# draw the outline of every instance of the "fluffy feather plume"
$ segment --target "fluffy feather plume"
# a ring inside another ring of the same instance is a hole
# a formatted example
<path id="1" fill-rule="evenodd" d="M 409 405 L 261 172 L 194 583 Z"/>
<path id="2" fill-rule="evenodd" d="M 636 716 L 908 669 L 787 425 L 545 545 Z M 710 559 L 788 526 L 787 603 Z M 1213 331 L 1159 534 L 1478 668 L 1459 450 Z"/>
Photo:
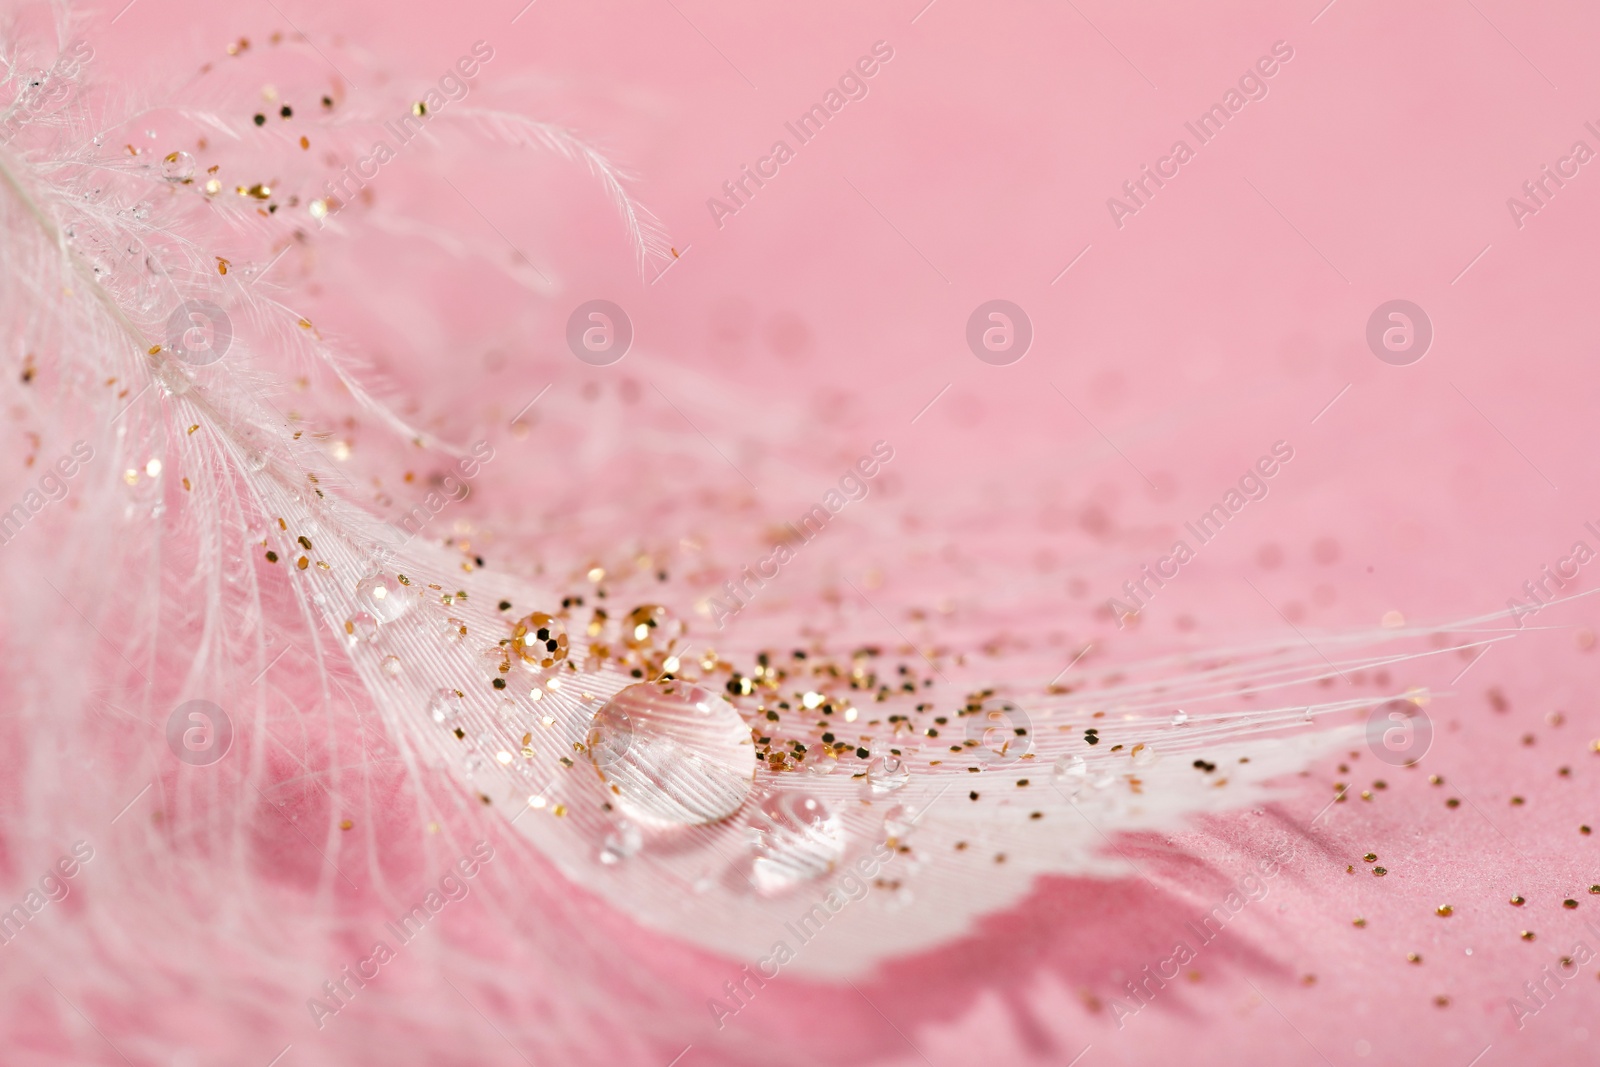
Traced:
<path id="1" fill-rule="evenodd" d="M 1201 814 L 1260 803 L 1276 779 L 1362 737 L 1361 718 L 1389 700 L 1413 710 L 1456 659 L 1504 636 L 1487 618 L 1445 637 L 1427 629 L 1321 636 L 1142 661 L 1080 645 L 1012 650 L 1000 667 L 970 651 L 956 623 L 912 615 L 841 575 L 816 594 L 758 601 L 725 638 L 712 624 L 741 560 L 727 527 L 759 524 L 724 495 L 685 502 L 644 488 L 654 464 L 707 463 L 697 431 L 671 420 L 641 428 L 653 447 L 631 507 L 584 498 L 578 472 L 618 460 L 606 433 L 634 420 L 626 394 L 608 395 L 577 417 L 528 407 L 474 441 L 384 399 L 377 373 L 304 309 L 316 286 L 337 284 L 339 246 L 391 240 L 426 243 L 488 277 L 538 294 L 557 284 L 530 263 L 358 192 L 328 194 L 346 159 L 407 113 L 434 124 L 413 150 L 434 167 L 449 137 L 544 149 L 588 170 L 620 213 L 641 265 L 670 251 L 662 230 L 608 160 L 565 129 L 498 109 L 453 104 L 429 117 L 406 95 L 356 108 L 306 69 L 277 86 L 294 119 L 239 93 L 250 73 L 203 71 L 174 100 L 126 105 L 92 83 L 92 52 L 60 13 L 50 43 L 21 31 L 6 41 L 0 312 L 14 365 L 5 385 L 23 461 L 7 465 L 8 539 L 0 564 L 17 610 L 7 619 L 4 867 L 17 896 L 53 869 L 72 891 L 29 915 L 4 948 L 8 1043 L 20 1062 L 261 1062 L 463 1062 L 514 1048 L 538 1063 L 593 1062 L 595 1034 L 606 1034 L 606 1061 L 657 1065 L 717 1030 L 726 974 L 757 961 L 797 977 L 803 998 L 971 935 L 983 917 L 1027 901 L 1042 876 L 1109 879 L 1137 872 L 1114 838 L 1175 833 Z M 775 403 L 766 435 L 738 453 L 755 474 L 826 469 L 787 448 L 807 414 Z M 551 503 L 492 523 L 475 510 L 478 475 Z M 712 1053 L 729 1061 L 810 1062 L 812 1056 L 745 1034 Z M 532 420 L 564 441 L 565 481 L 517 451 Z M 737 389 L 681 371 L 669 379 L 700 404 L 738 401 Z M 552 369 L 554 396 L 577 395 L 580 367 Z M 463 516 L 447 539 L 429 531 L 445 508 Z M 795 935 L 828 925 L 825 944 Z M 837 548 L 803 548 L 837 565 Z"/>

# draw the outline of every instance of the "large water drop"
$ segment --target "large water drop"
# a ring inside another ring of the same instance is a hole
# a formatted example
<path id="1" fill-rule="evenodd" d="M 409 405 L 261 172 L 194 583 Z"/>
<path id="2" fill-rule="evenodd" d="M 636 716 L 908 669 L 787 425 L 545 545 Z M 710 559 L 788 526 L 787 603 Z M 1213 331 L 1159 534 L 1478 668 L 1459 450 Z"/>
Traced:
<path id="1" fill-rule="evenodd" d="M 750 729 L 730 703 L 710 690 L 676 681 L 635 684 L 620 691 L 595 714 L 588 737 L 588 750 L 617 807 L 642 826 L 658 829 L 712 823 L 736 813 L 751 791 L 757 761 Z"/>

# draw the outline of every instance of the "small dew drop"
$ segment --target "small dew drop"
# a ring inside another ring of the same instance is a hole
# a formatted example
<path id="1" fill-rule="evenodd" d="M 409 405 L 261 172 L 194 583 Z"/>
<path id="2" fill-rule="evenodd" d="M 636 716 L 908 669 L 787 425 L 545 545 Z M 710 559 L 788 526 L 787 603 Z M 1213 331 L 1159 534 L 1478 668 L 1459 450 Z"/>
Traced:
<path id="1" fill-rule="evenodd" d="M 456 691 L 451 689 L 439 689 L 429 699 L 426 710 L 434 723 L 443 724 L 451 722 L 460 716 L 464 709 L 462 696 Z"/>
<path id="2" fill-rule="evenodd" d="M 410 606 L 411 598 L 396 580 L 384 574 L 372 574 L 360 580 L 356 586 L 356 596 L 359 603 L 381 623 L 394 622 L 406 613 Z"/>
<path id="3" fill-rule="evenodd" d="M 384 657 L 380 664 L 380 668 L 385 674 L 391 677 L 397 677 L 401 674 L 402 668 L 402 664 L 398 657 L 393 655 L 389 655 Z"/>
<path id="4" fill-rule="evenodd" d="M 599 853 L 600 862 L 607 865 L 614 865 L 637 854 L 643 846 L 643 835 L 636 825 L 626 820 L 620 820 L 606 835 Z"/>
<path id="5" fill-rule="evenodd" d="M 1052 770 L 1052 777 L 1057 787 L 1065 791 L 1069 797 L 1074 796 L 1080 791 L 1087 780 L 1088 774 L 1087 764 L 1081 756 L 1067 755 L 1058 759 L 1054 764 Z"/>
<path id="6" fill-rule="evenodd" d="M 892 755 L 875 757 L 869 764 L 866 777 L 865 792 L 871 796 L 882 796 L 900 790 L 911 778 L 910 772 L 900 757 Z"/>
<path id="7" fill-rule="evenodd" d="M 362 643 L 374 643 L 378 638 L 378 621 L 368 612 L 358 612 L 345 621 L 344 628 L 347 644 L 354 647 Z"/>
<path id="8" fill-rule="evenodd" d="M 192 179 L 195 172 L 195 160 L 187 151 L 173 151 L 162 159 L 161 170 L 163 178 L 169 182 L 178 183 L 183 183 Z"/>
<path id="9" fill-rule="evenodd" d="M 1185 725 L 1190 721 L 1190 717 L 1186 711 L 1180 709 L 1172 716 L 1171 721 L 1172 725 L 1177 726 L 1181 726 Z"/>
<path id="10" fill-rule="evenodd" d="M 512 645 L 519 659 L 525 667 L 536 670 L 549 669 L 564 661 L 568 656 L 569 640 L 565 627 L 561 620 L 547 614 L 536 612 L 525 616 L 517 623 L 513 634 Z"/>

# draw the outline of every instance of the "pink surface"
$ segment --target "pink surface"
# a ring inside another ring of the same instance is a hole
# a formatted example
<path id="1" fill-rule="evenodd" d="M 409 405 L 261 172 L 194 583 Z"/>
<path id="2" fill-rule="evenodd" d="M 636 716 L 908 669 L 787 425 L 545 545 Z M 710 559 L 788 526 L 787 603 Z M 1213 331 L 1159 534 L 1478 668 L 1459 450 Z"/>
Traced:
<path id="1" fill-rule="evenodd" d="M 472 92 L 574 126 L 630 166 L 681 256 L 641 281 L 609 204 L 577 170 L 544 158 L 480 151 L 395 162 L 373 188 L 498 257 L 512 243 L 554 280 L 541 302 L 468 270 L 371 245 L 355 258 L 289 256 L 282 279 L 376 364 L 418 422 L 456 441 L 491 436 L 502 451 L 461 513 L 557 572 L 697 531 L 721 549 L 680 605 L 685 614 L 820 493 L 876 439 L 894 442 L 893 466 L 828 547 L 804 558 L 725 640 L 793 624 L 851 577 L 899 619 L 952 602 L 956 618 L 917 632 L 977 649 L 1004 634 L 1063 664 L 1087 640 L 1112 662 L 1183 647 L 1377 626 L 1387 612 L 1430 624 L 1497 612 L 1581 541 L 1600 551 L 1600 472 L 1588 439 L 1600 394 L 1591 317 L 1600 179 L 1588 161 L 1532 215 L 1507 207 L 1580 141 L 1600 154 L 1596 14 L 1581 4 L 1227 4 L 1196 12 L 1105 4 L 743 7 L 676 0 L 630 4 L 284 5 L 252 10 L 145 0 L 89 24 L 97 63 L 127 79 L 184 78 L 232 38 L 302 30 L 331 65 L 388 72 L 389 85 L 345 89 L 352 102 L 427 85 L 481 38 L 496 50 Z M 149 962 L 118 943 L 12 974 L 5 1062 L 268 1063 L 422 1062 L 569 1062 L 698 1063 L 1389 1064 L 1599 1063 L 1600 840 L 1578 829 L 1600 821 L 1592 602 L 1542 609 L 1526 631 L 1461 674 L 1435 672 L 1436 746 L 1418 768 L 1383 768 L 1365 751 L 1320 762 L 1270 807 L 1207 819 L 1170 842 L 1135 834 L 1114 842 L 1146 877 L 1044 880 L 1022 907 L 986 918 L 968 938 L 882 967 L 859 987 L 783 978 L 719 1034 L 703 1002 L 732 967 L 627 923 L 581 895 L 543 931 L 516 934 L 470 897 L 445 911 L 440 942 L 404 957 L 323 1031 L 310 1027 L 301 998 L 252 997 L 250 959 L 172 954 Z M 1123 631 L 1105 606 L 1279 440 L 1294 459 Z M 1267 891 L 1124 1026 L 1112 1001 L 1241 878 L 1275 832 L 1295 850 Z M 730 216 L 706 206 L 880 40 L 893 52 L 827 126 Z M 1277 46 L 1280 61 L 1265 87 L 1131 216 L 1107 207 L 1203 113 Z M 253 822 L 261 880 L 281 883 L 286 917 L 322 891 L 353 917 L 389 914 L 370 894 L 317 888 L 326 872 L 281 821 Z M 570 308 L 602 296 L 632 317 L 635 349 L 615 368 L 576 366 L 561 335 Z M 1021 305 L 1035 330 L 1030 352 L 1009 367 L 980 363 L 963 338 L 973 307 L 997 297 Z M 1368 316 L 1395 298 L 1421 305 L 1435 334 L 1420 362 L 1389 366 L 1367 348 Z M 1567 954 L 1588 962 L 1535 1013 L 1519 1020 L 1508 1003 Z M 604 993 L 625 972 L 653 990 L 653 1014 L 606 1013 Z M 552 1020 L 545 994 L 568 980 L 600 993 L 588 1018 Z M 514 894 L 517 880 L 560 876 L 509 849 L 479 876 Z M 574 930 L 637 947 L 625 967 L 586 959 Z M 377 803 L 371 843 L 401 851 L 413 827 Z M 504 432 L 505 419 L 551 381 L 531 436 Z M 527 966 L 528 982 L 470 984 L 478 961 Z M 356 790 L 402 796 L 403 775 L 375 764 Z M 387 856 L 407 886 L 438 880 L 428 860 Z M 93 862 L 52 921 L 65 922 L 95 893 Z M 49 979 L 73 969 L 81 1015 L 62 1008 Z M 285 84 L 337 84 L 312 53 Z M 357 944 L 306 964 L 309 977 L 366 954 Z M 9 863 L 7 900 L 42 874 Z M 315 821 L 329 798 L 308 790 L 299 817 Z M 1352 793 L 1313 826 L 1338 780 Z M 541 970 L 536 960 L 565 953 L 572 972 Z M 690 459 L 661 454 L 669 430 Z M 1591 588 L 1589 566 L 1561 592 Z"/>

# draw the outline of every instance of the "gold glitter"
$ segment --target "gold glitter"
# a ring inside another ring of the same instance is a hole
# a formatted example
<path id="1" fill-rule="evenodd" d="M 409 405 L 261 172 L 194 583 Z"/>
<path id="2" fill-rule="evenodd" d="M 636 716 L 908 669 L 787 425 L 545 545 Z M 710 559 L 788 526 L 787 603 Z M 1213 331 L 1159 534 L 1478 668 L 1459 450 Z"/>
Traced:
<path id="1" fill-rule="evenodd" d="M 309 150 L 310 142 L 306 136 L 302 136 L 300 139 L 300 144 L 303 150 Z"/>
<path id="2" fill-rule="evenodd" d="M 568 811 L 564 804 L 557 804 L 551 809 L 553 815 L 557 817 L 564 817 Z"/>
<path id="3" fill-rule="evenodd" d="M 1447 1007 L 1450 1003 L 1450 997 L 1443 995 L 1439 995 L 1434 998 L 1435 1005 L 1442 1008 Z"/>
<path id="4" fill-rule="evenodd" d="M 412 112 L 415 116 L 422 117 L 427 116 L 427 108 L 425 102 L 419 101 L 412 105 Z"/>
<path id="5" fill-rule="evenodd" d="M 328 213 L 328 207 L 326 202 L 321 199 L 315 199 L 310 202 L 308 209 L 312 217 L 319 220 L 324 218 Z"/>
<path id="6" fill-rule="evenodd" d="M 1446 806 L 1453 809 L 1459 807 L 1461 801 L 1457 798 L 1449 798 L 1446 802 Z"/>
<path id="7" fill-rule="evenodd" d="M 230 261 L 222 257 L 215 257 L 219 274 L 225 276 L 228 272 L 228 270 L 231 265 Z"/>
<path id="8" fill-rule="evenodd" d="M 1509 902 L 1514 906 L 1521 906 L 1525 903 L 1525 899 L 1522 895 L 1518 894 L 1512 896 Z"/>
<path id="9" fill-rule="evenodd" d="M 1372 869 L 1372 873 L 1376 876 L 1380 877 L 1384 876 L 1388 873 L 1386 868 L 1382 866 L 1377 866 Z"/>
<path id="10" fill-rule="evenodd" d="M 1436 914 L 1441 917 L 1450 917 L 1453 913 L 1453 906 L 1446 904 L 1441 904 L 1436 909 Z"/>
<path id="11" fill-rule="evenodd" d="M 1595 885 L 1591 885 L 1588 890 L 1590 894 L 1600 895 L 1600 884 Z"/>
<path id="12" fill-rule="evenodd" d="M 158 344 L 148 348 L 148 355 L 154 355 L 161 353 L 161 346 Z"/>
<path id="13" fill-rule="evenodd" d="M 193 424 L 187 429 L 187 434 L 191 435 L 196 432 L 199 428 L 199 424 Z"/>
<path id="14" fill-rule="evenodd" d="M 1370 853 L 1365 854 L 1363 858 L 1366 863 L 1375 863 L 1378 857 L 1375 853 L 1368 852 Z"/>
<path id="15" fill-rule="evenodd" d="M 273 563 L 277 562 L 279 557 L 274 551 L 268 550 L 265 554 L 266 561 Z"/>
<path id="16" fill-rule="evenodd" d="M 192 488 L 190 481 L 186 476 L 180 481 L 186 491 L 190 491 Z"/>
<path id="17" fill-rule="evenodd" d="M 1413 952 L 1407 954 L 1407 960 L 1413 964 L 1419 964 L 1423 961 L 1421 955 Z"/>
<path id="18" fill-rule="evenodd" d="M 1439 785 L 1443 784 L 1443 778 L 1436 774 L 1428 776 L 1430 783 L 1434 785 Z"/>
<path id="19" fill-rule="evenodd" d="M 1579 828 L 1580 833 L 1584 835 L 1588 835 L 1592 832 L 1590 827 L 1587 825 L 1581 825 Z"/>
<path id="20" fill-rule="evenodd" d="M 353 828 L 353 821 L 346 819 L 340 822 L 340 829 L 347 831 Z"/>
<path id="21" fill-rule="evenodd" d="M 204 191 L 209 195 L 215 195 L 221 191 L 221 184 L 219 180 L 211 178 L 204 185 Z"/>
<path id="22" fill-rule="evenodd" d="M 296 564 L 299 570 L 304 570 L 308 568 L 309 562 L 308 558 L 302 555 L 297 559 Z"/>
<path id="23" fill-rule="evenodd" d="M 1524 798 L 1520 796 L 1512 796 L 1509 803 L 1513 806 L 1522 806 L 1525 802 Z"/>
<path id="24" fill-rule="evenodd" d="M 1362 917 L 1354 918 L 1352 925 L 1358 928 L 1365 928 L 1368 922 Z"/>
<path id="25" fill-rule="evenodd" d="M 1563 901 L 1563 906 L 1568 909 L 1574 909 L 1579 906 L 1577 900 L 1568 898 Z"/>
<path id="26" fill-rule="evenodd" d="M 1522 940 L 1530 942 L 1536 940 L 1536 935 L 1533 931 L 1525 930 L 1521 932 L 1520 936 Z"/>

